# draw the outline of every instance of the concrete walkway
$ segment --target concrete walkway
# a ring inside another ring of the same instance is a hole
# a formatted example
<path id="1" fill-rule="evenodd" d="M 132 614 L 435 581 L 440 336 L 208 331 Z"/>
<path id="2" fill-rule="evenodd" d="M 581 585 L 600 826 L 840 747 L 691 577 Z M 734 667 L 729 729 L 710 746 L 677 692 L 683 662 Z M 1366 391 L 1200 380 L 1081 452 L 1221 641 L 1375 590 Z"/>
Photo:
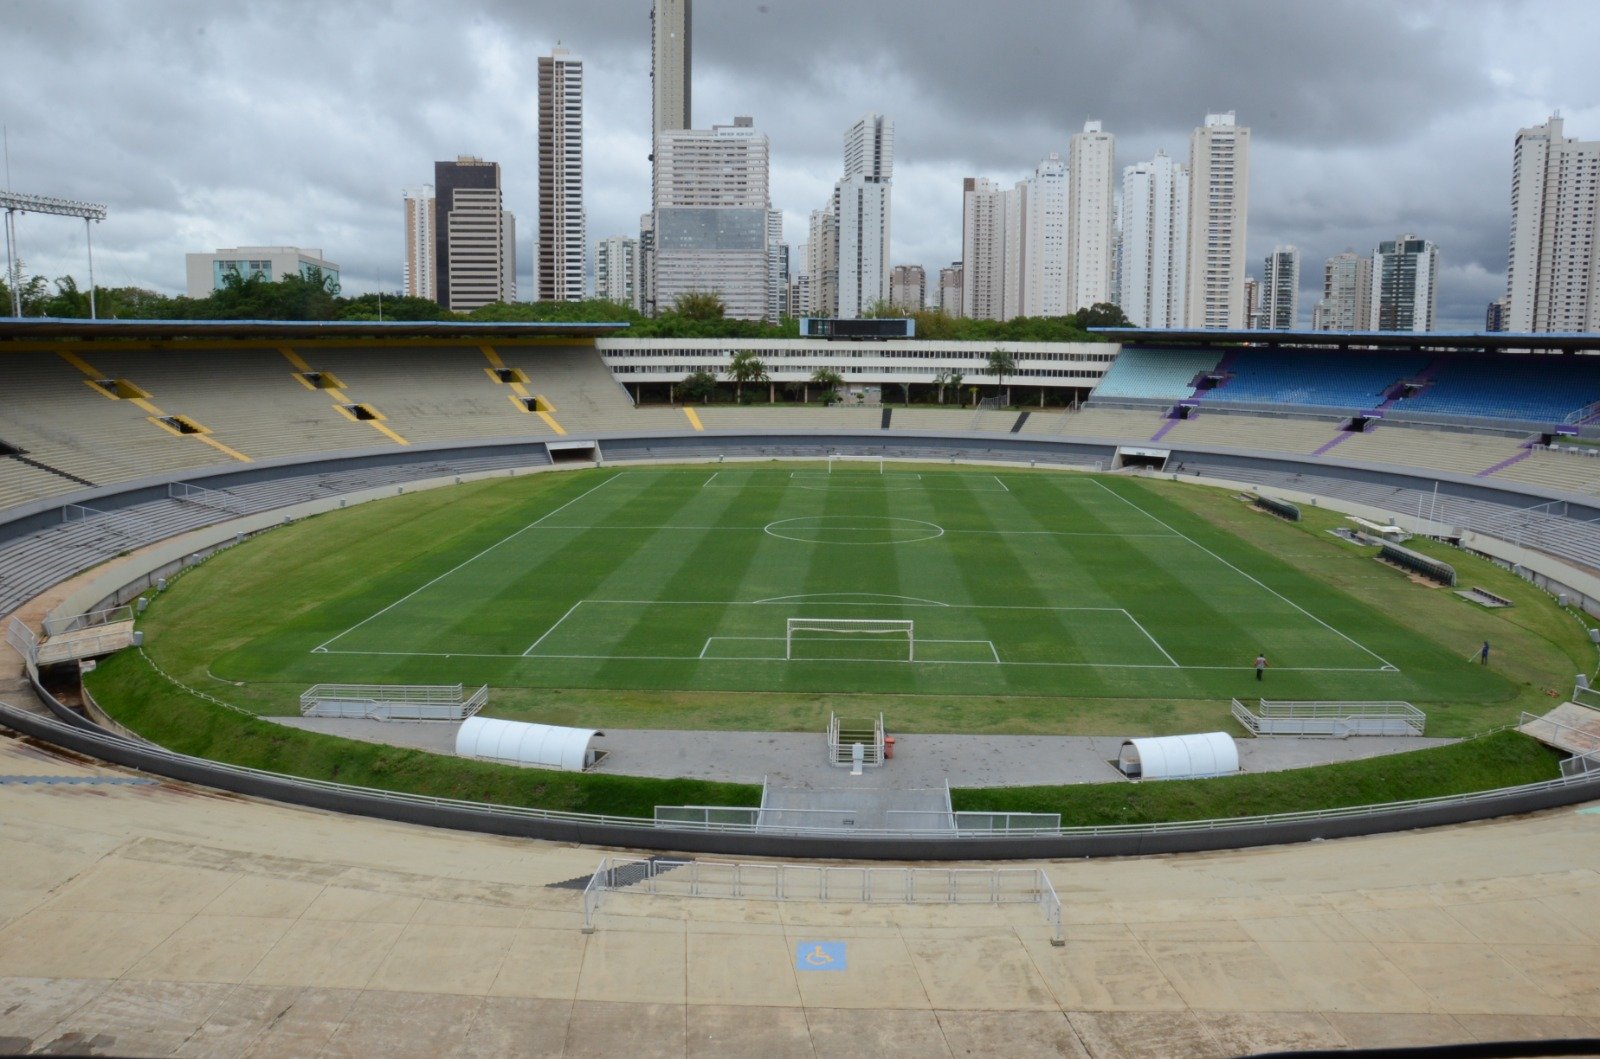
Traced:
<path id="1" fill-rule="evenodd" d="M 1054 948 L 1038 907 L 666 898 L 609 894 L 591 935 L 580 933 L 582 893 L 547 885 L 592 873 L 601 851 L 344 817 L 163 783 L 145 786 L 0 784 L 0 1053 L 237 1056 L 751 1056 L 1059 1056 L 1130 1059 L 1600 1035 L 1600 813 L 1562 810 L 1458 827 L 1266 849 L 1043 865 L 1063 901 L 1066 947 Z M 0 774 L 109 774 L 0 737 Z M 825 943 L 837 957 L 828 971 L 809 970 L 803 957 Z"/>
<path id="2" fill-rule="evenodd" d="M 894 759 L 880 769 L 869 770 L 869 786 L 924 787 L 984 787 L 1116 782 L 1124 778 L 1111 764 L 1123 742 L 1120 737 L 1098 737 L 914 734 L 898 736 Z M 759 784 L 766 780 L 793 788 L 850 786 L 848 770 L 828 766 L 824 734 L 610 729 L 595 745 L 610 752 L 596 772 L 662 778 L 689 778 Z M 1270 772 L 1411 751 L 1445 744 L 1454 740 L 1404 737 L 1368 737 L 1340 739 L 1237 739 L 1242 768 L 1248 772 Z M 288 726 L 359 740 L 453 755 L 456 724 L 377 721 L 327 718 L 276 717 L 268 719 Z"/>

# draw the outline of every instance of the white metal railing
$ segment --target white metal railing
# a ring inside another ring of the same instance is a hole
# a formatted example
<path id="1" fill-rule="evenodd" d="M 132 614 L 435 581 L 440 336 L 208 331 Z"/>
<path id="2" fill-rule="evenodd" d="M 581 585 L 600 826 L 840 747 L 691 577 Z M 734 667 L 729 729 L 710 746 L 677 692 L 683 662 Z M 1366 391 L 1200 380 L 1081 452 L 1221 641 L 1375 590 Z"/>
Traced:
<path id="1" fill-rule="evenodd" d="M 1230 713 L 1254 735 L 1348 736 L 1353 735 L 1421 735 L 1425 733 L 1426 713 L 1406 702 L 1322 701 L 1260 701 L 1255 711 L 1237 699 L 1232 699 Z"/>
<path id="2" fill-rule="evenodd" d="M 894 867 L 684 860 L 650 857 L 604 856 L 584 891 L 584 932 L 594 932 L 595 918 L 607 893 L 627 893 L 663 897 L 882 904 L 1038 904 L 1052 930 L 1052 944 L 1063 944 L 1062 910 L 1059 897 L 1044 870 L 1036 867 L 960 868 Z"/>
<path id="3" fill-rule="evenodd" d="M 134 620 L 134 612 L 130 605 L 123 605 L 77 615 L 49 618 L 44 623 L 44 630 L 47 636 L 57 636 L 65 633 L 107 624 Z"/>
<path id="4" fill-rule="evenodd" d="M 857 741 L 842 742 L 840 732 L 840 720 L 837 714 L 831 712 L 827 734 L 829 763 L 836 767 L 853 767 L 853 747 Z M 863 751 L 863 765 L 870 767 L 881 766 L 885 759 L 885 729 L 881 712 L 874 723 L 872 743 L 860 743 Z"/>
<path id="5" fill-rule="evenodd" d="M 249 514 L 249 509 L 242 499 L 230 493 L 182 482 L 173 482 L 168 485 L 168 496 L 172 499 L 191 502 L 237 514 Z"/>
<path id="6" fill-rule="evenodd" d="M 302 716 L 358 718 L 389 720 L 463 720 L 475 714 L 487 703 L 488 689 L 486 685 L 465 696 L 463 685 L 383 685 L 317 684 L 301 694 L 300 707 Z"/>
<path id="7" fill-rule="evenodd" d="M 1600 738 L 1595 732 L 1573 726 L 1544 716 L 1523 711 L 1520 715 L 1519 731 L 1548 744 L 1576 755 L 1587 755 L 1600 752 Z M 1561 736 L 1570 736 L 1564 740 Z"/>
<path id="8" fill-rule="evenodd" d="M 18 618 L 13 617 L 7 626 L 5 640 L 19 654 L 27 665 L 31 667 L 36 665 L 37 659 L 38 638 L 28 626 Z"/>

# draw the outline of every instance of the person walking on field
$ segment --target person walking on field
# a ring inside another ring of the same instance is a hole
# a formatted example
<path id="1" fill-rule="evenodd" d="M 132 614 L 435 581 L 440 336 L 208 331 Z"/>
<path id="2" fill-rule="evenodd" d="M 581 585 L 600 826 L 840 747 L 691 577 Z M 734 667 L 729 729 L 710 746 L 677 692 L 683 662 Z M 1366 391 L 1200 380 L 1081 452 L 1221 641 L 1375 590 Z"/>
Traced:
<path id="1" fill-rule="evenodd" d="M 1261 652 L 1256 657 L 1254 663 L 1255 677 L 1258 682 L 1264 680 L 1264 672 L 1268 664 L 1265 653 Z"/>
<path id="2" fill-rule="evenodd" d="M 1481 647 L 1478 658 L 1480 665 L 1487 665 L 1490 653 L 1490 642 L 1485 640 Z"/>

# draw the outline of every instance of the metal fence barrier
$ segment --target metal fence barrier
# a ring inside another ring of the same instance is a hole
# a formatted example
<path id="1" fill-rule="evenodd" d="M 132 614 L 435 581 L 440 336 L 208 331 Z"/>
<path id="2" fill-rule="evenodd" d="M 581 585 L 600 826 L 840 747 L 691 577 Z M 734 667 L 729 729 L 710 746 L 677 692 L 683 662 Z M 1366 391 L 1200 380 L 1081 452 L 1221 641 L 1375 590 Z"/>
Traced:
<path id="1" fill-rule="evenodd" d="M 596 916 L 607 893 L 626 893 L 665 897 L 878 904 L 1038 904 L 1051 930 L 1052 945 L 1064 945 L 1062 909 L 1059 897 L 1042 867 L 956 868 L 813 865 L 605 856 L 584 890 L 584 933 L 594 932 Z"/>

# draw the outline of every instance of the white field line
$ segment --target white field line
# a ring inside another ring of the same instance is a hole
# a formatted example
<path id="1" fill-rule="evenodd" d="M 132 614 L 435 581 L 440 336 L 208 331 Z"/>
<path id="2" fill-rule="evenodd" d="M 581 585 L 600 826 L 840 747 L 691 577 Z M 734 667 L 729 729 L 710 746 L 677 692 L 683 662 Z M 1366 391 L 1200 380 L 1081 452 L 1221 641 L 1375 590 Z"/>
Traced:
<path id="1" fill-rule="evenodd" d="M 818 606 L 938 607 L 962 610 L 1021 610 L 1030 611 L 1127 613 L 1123 608 L 1107 606 L 1103 607 L 1021 605 L 946 604 L 933 601 L 913 604 L 864 602 L 858 603 L 826 601 L 808 604 L 800 600 L 791 600 L 784 597 L 776 597 L 779 601 Z M 651 605 L 738 606 L 769 605 L 773 600 L 738 601 L 718 600 L 675 600 L 589 599 L 581 602 L 592 604 Z"/>
<path id="2" fill-rule="evenodd" d="M 991 475 L 994 481 L 999 484 L 1002 490 L 1008 493 L 1011 492 L 1002 479 L 997 475 Z"/>
<path id="3" fill-rule="evenodd" d="M 331 655 L 412 658 L 472 658 L 540 662 L 555 660 L 684 662 L 697 660 L 695 655 L 550 654 L 526 657 L 519 654 L 472 652 L 431 652 L 346 650 L 322 652 Z M 995 665 L 1034 668 L 1073 668 L 1171 671 L 1172 665 L 1147 663 L 1051 662 L 927 661 L 917 660 L 911 664 L 944 665 Z M 1370 674 L 1400 672 L 1395 667 L 1301 667 L 1273 666 L 1272 672 L 1365 673 Z M 1246 673 L 1253 671 L 1253 666 L 1181 665 L 1175 668 L 1186 671 L 1228 671 Z M 769 661 L 800 662 L 811 661 L 779 658 L 763 659 L 726 659 L 708 658 L 707 661 Z M 872 660 L 826 659 L 827 663 L 848 662 L 865 662 L 879 665 Z"/>
<path id="4" fill-rule="evenodd" d="M 524 529 L 536 528 L 547 531 L 633 531 L 764 532 L 765 527 L 713 525 L 664 524 L 660 525 L 632 524 L 577 525 L 556 523 L 537 527 L 529 526 Z M 1106 531 L 1074 531 L 963 529 L 944 528 L 945 534 L 1020 536 L 1084 537 L 1099 538 L 1109 537 L 1121 539 L 1165 539 L 1181 535 L 1170 533 L 1122 533 Z M 861 531 L 879 527 L 843 527 Z M 811 542 L 847 544 L 857 542 L 834 542 Z M 827 516 L 797 516 L 801 518 Z"/>
<path id="5" fill-rule="evenodd" d="M 1173 667 L 1182 668 L 1179 664 L 1144 626 L 1129 612 L 1125 608 L 1122 612 L 1135 627 L 1166 657 Z"/>
<path id="6" fill-rule="evenodd" d="M 702 488 L 709 486 L 718 476 L 721 472 L 715 472 L 702 484 Z"/>
<path id="7" fill-rule="evenodd" d="M 1097 480 L 1093 480 L 1097 486 L 1165 528 L 1275 597 L 1281 600 L 1316 623 L 1380 662 L 1384 668 L 1398 671 L 1398 667 L 1293 601 L 1186 535 Z"/>
<path id="8" fill-rule="evenodd" d="M 580 600 L 572 605 L 568 610 L 522 653 L 523 658 L 529 656 L 537 646 L 580 607 L 586 601 Z"/>
<path id="9" fill-rule="evenodd" d="M 620 477 L 623 471 L 606 478 L 595 486 L 518 530 L 491 544 L 479 552 L 353 625 L 312 649 L 314 653 L 325 652 L 328 646 L 369 622 L 395 608 L 502 545 L 527 531 L 536 527 L 544 521 Z"/>

